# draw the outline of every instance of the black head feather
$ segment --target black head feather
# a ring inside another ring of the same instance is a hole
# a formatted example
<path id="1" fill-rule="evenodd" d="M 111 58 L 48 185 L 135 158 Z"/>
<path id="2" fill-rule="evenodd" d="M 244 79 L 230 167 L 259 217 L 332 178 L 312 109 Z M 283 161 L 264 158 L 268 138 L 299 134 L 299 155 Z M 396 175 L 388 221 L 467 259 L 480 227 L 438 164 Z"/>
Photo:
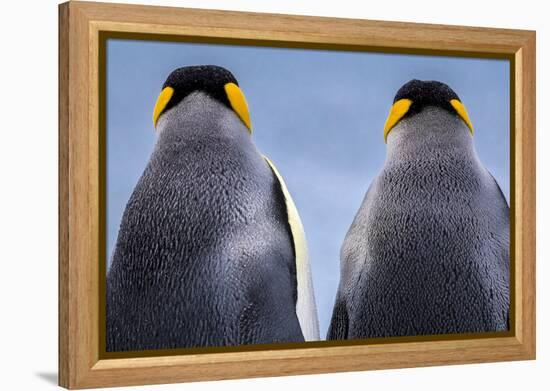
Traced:
<path id="1" fill-rule="evenodd" d="M 455 110 L 449 102 L 454 99 L 461 101 L 456 93 L 446 84 L 438 81 L 424 81 L 413 79 L 402 86 L 398 91 L 394 99 L 394 103 L 402 99 L 408 99 L 412 101 L 411 107 L 409 109 L 406 116 L 411 116 L 420 112 L 424 108 L 428 106 L 434 106 L 442 108 L 454 114 L 457 114 Z"/>
<path id="2" fill-rule="evenodd" d="M 231 107 L 230 103 L 225 92 L 224 87 L 227 83 L 239 84 L 233 74 L 225 68 L 213 65 L 198 65 L 179 68 L 175 70 L 169 75 L 162 88 L 170 87 L 174 89 L 174 94 L 163 111 L 165 111 L 175 106 L 191 93 L 197 91 L 203 92 L 216 99 L 228 107 Z"/>

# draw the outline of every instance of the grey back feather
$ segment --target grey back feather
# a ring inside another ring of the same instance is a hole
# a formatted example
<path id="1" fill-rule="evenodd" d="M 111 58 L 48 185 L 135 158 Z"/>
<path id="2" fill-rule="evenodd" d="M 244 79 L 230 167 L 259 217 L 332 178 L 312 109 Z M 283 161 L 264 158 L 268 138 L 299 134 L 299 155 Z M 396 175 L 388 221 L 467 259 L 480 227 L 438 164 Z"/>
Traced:
<path id="1" fill-rule="evenodd" d="M 222 104 L 203 93 L 191 94 L 176 106 L 162 115 L 157 124 L 159 135 L 153 154 L 127 205 L 123 216 L 110 270 L 107 279 L 107 351 L 117 351 L 235 345 L 251 343 L 300 342 L 303 338 L 295 311 L 296 295 L 296 271 L 293 247 L 281 190 L 274 175 L 252 142 L 247 130 L 235 113 Z"/>
<path id="2" fill-rule="evenodd" d="M 419 114 L 402 120 L 388 135 L 387 160 L 381 172 L 371 185 L 345 239 L 341 252 L 341 280 L 328 337 L 332 339 L 500 331 L 508 329 L 509 293 L 509 207 L 498 185 L 477 157 L 469 130 L 459 117 L 439 108 L 427 107 Z"/>

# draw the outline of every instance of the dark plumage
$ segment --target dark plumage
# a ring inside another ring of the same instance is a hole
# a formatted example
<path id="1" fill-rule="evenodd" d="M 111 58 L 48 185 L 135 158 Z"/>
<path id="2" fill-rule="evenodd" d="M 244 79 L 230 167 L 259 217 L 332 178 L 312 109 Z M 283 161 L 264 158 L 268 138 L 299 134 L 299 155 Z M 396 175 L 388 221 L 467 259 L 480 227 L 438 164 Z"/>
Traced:
<path id="1" fill-rule="evenodd" d="M 171 87 L 174 89 L 174 94 L 164 109 L 166 111 L 177 105 L 192 92 L 199 91 L 203 92 L 230 108 L 231 106 L 223 87 L 227 83 L 233 83 L 238 85 L 238 82 L 231 72 L 224 68 L 212 65 L 198 65 L 179 68 L 175 70 L 169 75 L 162 88 Z"/>
<path id="2" fill-rule="evenodd" d="M 123 216 L 110 270 L 107 279 L 107 351 L 119 351 L 233 345 L 256 343 L 299 342 L 304 340 L 296 314 L 297 287 L 294 248 L 286 213 L 284 197 L 276 177 L 254 145 L 244 124 L 228 105 L 217 98 L 215 83 L 222 90 L 226 82 L 235 80 L 228 71 L 213 67 L 207 69 L 209 77 L 200 79 L 203 68 L 177 70 L 167 80 L 179 92 L 182 77 L 187 79 L 191 73 L 194 89 L 162 113 L 157 126 L 159 136 L 151 158 L 128 203 Z"/>
<path id="3" fill-rule="evenodd" d="M 374 179 L 346 236 L 341 252 L 341 279 L 328 335 L 328 339 L 343 339 L 498 331 L 508 330 L 509 296 L 509 207 L 496 181 L 478 159 L 468 127 L 456 113 L 436 102 L 442 99 L 458 99 L 446 85 L 434 82 L 424 85 L 414 80 L 400 89 L 396 101 L 405 97 L 415 102 L 419 100 L 425 103 L 416 106 L 417 113 L 405 115 L 389 133 L 386 162 L 380 174 Z M 432 92 L 435 98 L 427 97 Z"/>
<path id="4" fill-rule="evenodd" d="M 403 85 L 396 94 L 394 99 L 394 103 L 402 99 L 409 99 L 413 102 L 406 115 L 405 118 L 412 116 L 420 112 L 425 107 L 429 106 L 440 107 L 453 114 L 456 114 L 455 110 L 450 103 L 451 100 L 456 99 L 460 101 L 460 99 L 456 93 L 446 84 L 436 81 L 423 81 L 415 79 Z"/>

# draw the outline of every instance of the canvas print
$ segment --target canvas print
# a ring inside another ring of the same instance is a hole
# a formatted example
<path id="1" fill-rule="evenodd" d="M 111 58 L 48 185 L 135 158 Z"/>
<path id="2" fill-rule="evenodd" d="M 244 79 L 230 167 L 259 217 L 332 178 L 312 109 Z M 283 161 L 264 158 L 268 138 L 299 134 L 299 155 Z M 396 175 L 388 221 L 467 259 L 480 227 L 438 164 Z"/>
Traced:
<path id="1" fill-rule="evenodd" d="M 506 332 L 510 327 L 510 64 L 508 60 L 180 42 L 108 39 L 106 55 L 106 205 L 105 344 L 107 353 L 173 349 L 335 341 Z"/>

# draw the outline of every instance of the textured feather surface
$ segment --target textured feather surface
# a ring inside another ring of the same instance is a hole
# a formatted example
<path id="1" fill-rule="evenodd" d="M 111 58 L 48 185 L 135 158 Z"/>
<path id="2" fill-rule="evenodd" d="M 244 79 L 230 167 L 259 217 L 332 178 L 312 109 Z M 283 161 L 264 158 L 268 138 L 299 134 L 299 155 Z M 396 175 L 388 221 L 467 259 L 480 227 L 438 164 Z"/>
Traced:
<path id="1" fill-rule="evenodd" d="M 254 344 L 304 341 L 295 308 L 297 297 L 296 269 L 292 238 L 288 223 L 284 197 L 277 178 L 255 147 L 245 126 L 230 108 L 203 93 L 193 93 L 159 117 L 157 125 L 158 140 L 150 160 L 125 209 L 107 280 L 107 351 L 119 351 Z"/>
<path id="2" fill-rule="evenodd" d="M 315 301 L 313 285 L 305 234 L 302 222 L 297 209 L 283 178 L 269 158 L 263 156 L 269 165 L 277 178 L 285 198 L 286 209 L 294 243 L 296 259 L 297 283 L 298 294 L 296 308 L 297 315 L 306 341 L 315 341 L 320 340 L 317 310 Z"/>
<path id="3" fill-rule="evenodd" d="M 328 338 L 333 339 L 502 331 L 508 329 L 509 297 L 509 207 L 498 185 L 479 160 L 475 152 L 469 129 L 458 116 L 440 108 L 427 107 L 421 113 L 402 120 L 389 134 L 387 159 L 381 172 L 371 185 L 345 239 L 341 252 L 341 279 Z"/>

